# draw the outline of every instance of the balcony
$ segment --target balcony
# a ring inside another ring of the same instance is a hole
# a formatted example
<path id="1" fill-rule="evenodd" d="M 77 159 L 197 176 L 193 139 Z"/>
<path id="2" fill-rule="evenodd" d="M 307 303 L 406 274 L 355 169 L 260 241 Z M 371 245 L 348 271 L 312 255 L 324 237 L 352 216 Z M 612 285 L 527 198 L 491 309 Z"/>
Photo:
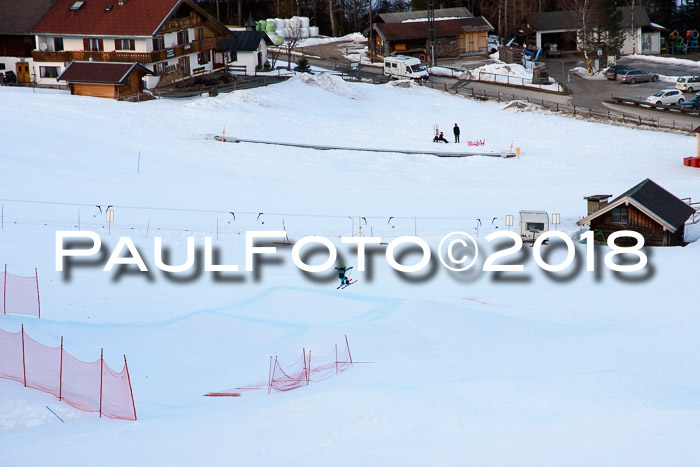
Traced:
<path id="1" fill-rule="evenodd" d="M 116 62 L 136 62 L 144 64 L 159 62 L 171 58 L 176 58 L 180 56 L 212 49 L 216 47 L 216 38 L 207 38 L 200 41 L 195 41 L 188 44 L 170 47 L 162 50 L 149 53 L 140 52 L 120 51 L 107 52 L 101 51 L 62 51 L 58 52 L 40 51 L 32 51 L 32 56 L 36 62 L 69 62 L 74 60 L 79 61 Z"/>

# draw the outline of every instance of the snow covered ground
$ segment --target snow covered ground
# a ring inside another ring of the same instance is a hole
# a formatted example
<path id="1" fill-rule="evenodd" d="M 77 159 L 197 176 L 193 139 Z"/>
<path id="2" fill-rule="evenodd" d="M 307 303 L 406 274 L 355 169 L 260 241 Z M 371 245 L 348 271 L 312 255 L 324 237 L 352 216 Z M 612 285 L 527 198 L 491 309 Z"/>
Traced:
<path id="1" fill-rule="evenodd" d="M 23 322 L 27 333 L 45 345 L 57 345 L 61 335 L 70 354 L 93 362 L 104 346 L 106 362 L 118 369 L 123 353 L 129 358 L 138 422 L 110 420 L 74 410 L 49 395 L 0 379 L 0 457 L 3 465 L 578 465 L 696 465 L 700 460 L 695 434 L 700 428 L 700 309 L 693 284 L 698 272 L 700 246 L 649 249 L 649 264 L 642 274 L 615 275 L 601 265 L 595 273 L 585 271 L 584 248 L 577 249 L 576 264 L 559 273 L 544 274 L 535 264 L 529 247 L 512 258 L 526 265 L 523 273 L 494 274 L 475 269 L 455 275 L 439 266 L 420 280 L 391 271 L 381 253 L 373 257 L 371 271 L 359 272 L 353 250 L 338 246 L 358 283 L 340 292 L 330 270 L 311 280 L 291 264 L 289 249 L 279 249 L 280 261 L 260 265 L 260 273 L 167 275 L 154 269 L 151 273 L 106 273 L 98 266 L 73 268 L 69 279 L 55 271 L 55 231 L 80 229 L 98 231 L 110 253 L 119 236 L 130 236 L 152 267 L 155 234 L 172 250 L 172 264 L 184 261 L 186 236 L 214 237 L 224 263 L 242 265 L 245 231 L 286 228 L 292 240 L 317 233 L 333 240 L 362 231 L 386 240 L 415 233 L 435 246 L 443 235 L 459 229 L 478 237 L 483 250 L 478 267 L 492 249 L 483 236 L 506 228 L 504 216 L 533 208 L 561 214 L 560 230 L 574 235 L 577 220 L 586 214 L 585 195 L 619 194 L 648 177 L 680 197 L 700 198 L 700 170 L 684 167 L 680 159 L 695 153 L 694 137 L 612 126 L 552 115 L 511 110 L 507 104 L 475 101 L 417 86 L 350 84 L 329 75 L 302 75 L 278 85 L 210 97 L 130 103 L 69 95 L 65 92 L 0 87 L 0 188 L 4 221 L 0 234 L 0 259 L 14 275 L 40 274 L 42 319 L 0 314 L 0 329 L 17 332 Z M 266 379 L 270 355 L 291 363 L 303 348 L 325 354 L 347 334 L 354 359 L 369 362 L 328 380 L 286 393 L 246 392 L 239 398 L 204 398 L 203 394 Z M 431 150 L 435 123 L 450 137 L 453 123 L 460 123 L 462 145 L 444 144 L 444 151 L 467 151 L 466 140 L 485 140 L 485 151 L 522 147 L 522 157 L 441 159 L 429 156 L 306 149 L 213 141 L 225 126 L 227 136 L 274 141 Z M 109 227 L 94 205 L 114 205 L 115 223 Z M 561 261 L 563 251 L 552 244 L 550 262 Z M 700 229 L 692 225 L 686 238 L 697 241 Z M 62 424 L 45 406 L 66 420 Z"/>

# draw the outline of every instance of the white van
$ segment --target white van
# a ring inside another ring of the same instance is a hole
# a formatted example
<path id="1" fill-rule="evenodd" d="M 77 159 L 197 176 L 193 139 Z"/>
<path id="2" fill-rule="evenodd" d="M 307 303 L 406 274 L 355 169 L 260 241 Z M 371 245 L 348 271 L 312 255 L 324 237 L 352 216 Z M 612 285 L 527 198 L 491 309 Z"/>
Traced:
<path id="1" fill-rule="evenodd" d="M 520 228 L 520 234 L 524 242 L 533 242 L 544 232 L 549 230 L 549 220 L 547 212 L 543 211 L 520 211 L 520 220 L 519 224 Z"/>
<path id="2" fill-rule="evenodd" d="M 428 79 L 429 75 L 427 69 L 421 64 L 420 60 L 414 57 L 411 57 L 400 55 L 388 57 L 384 58 L 384 70 L 383 74 L 392 78 L 401 79 Z"/>
<path id="3" fill-rule="evenodd" d="M 680 90 L 686 92 L 692 92 L 696 90 L 700 90 L 700 76 L 684 76 L 677 79 L 675 87 Z"/>

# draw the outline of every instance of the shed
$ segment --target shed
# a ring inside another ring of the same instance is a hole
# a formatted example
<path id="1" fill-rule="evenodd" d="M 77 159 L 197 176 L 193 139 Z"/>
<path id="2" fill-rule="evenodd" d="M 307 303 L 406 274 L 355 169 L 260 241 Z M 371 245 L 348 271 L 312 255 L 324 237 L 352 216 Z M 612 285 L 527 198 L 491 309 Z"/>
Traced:
<path id="1" fill-rule="evenodd" d="M 235 38 L 222 39 L 218 40 L 215 62 L 225 64 L 229 70 L 234 70 L 238 69 L 248 75 L 254 75 L 256 70 L 262 68 L 267 60 L 267 47 L 273 44 L 266 32 L 262 31 L 235 31 Z"/>
<path id="2" fill-rule="evenodd" d="M 675 246 L 684 245 L 684 232 L 685 222 L 695 213 L 695 209 L 651 180 L 646 179 L 608 203 L 601 203 L 600 208 L 592 212 L 586 217 L 578 221 L 578 225 L 590 224 L 590 230 L 595 232 L 594 239 L 605 243 L 612 233 L 624 230 L 631 230 L 639 233 L 644 237 L 646 246 Z M 591 201 L 604 201 L 601 197 L 606 199 L 608 195 L 597 195 L 590 197 L 586 197 L 589 209 L 593 206 Z M 617 243 L 624 246 L 624 240 L 620 239 Z M 630 239 L 631 244 L 635 243 L 635 239 Z"/>
<path id="3" fill-rule="evenodd" d="M 153 75 L 151 71 L 138 63 L 90 62 L 72 61 L 58 79 L 58 81 L 66 81 L 72 94 L 117 99 L 141 92 L 143 88 L 142 80 L 145 75 Z"/>
<path id="4" fill-rule="evenodd" d="M 435 21 L 436 57 L 445 57 L 456 56 L 461 53 L 478 52 L 487 53 L 488 33 L 495 28 L 483 17 L 473 17 L 457 19 L 446 19 Z M 407 22 L 393 23 L 375 23 L 373 27 L 377 34 L 375 48 L 387 55 L 399 54 L 420 56 L 427 53 L 428 27 L 425 21 L 416 20 Z"/>

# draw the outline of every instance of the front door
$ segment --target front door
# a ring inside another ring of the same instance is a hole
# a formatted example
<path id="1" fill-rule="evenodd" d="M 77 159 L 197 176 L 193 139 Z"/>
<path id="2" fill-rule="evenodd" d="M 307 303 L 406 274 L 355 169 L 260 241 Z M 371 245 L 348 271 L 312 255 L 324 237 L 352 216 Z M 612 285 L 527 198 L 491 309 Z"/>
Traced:
<path id="1" fill-rule="evenodd" d="M 17 62 L 16 65 L 16 69 L 17 79 L 18 83 L 30 83 L 31 78 L 29 68 L 29 64 L 25 62 Z"/>
<path id="2" fill-rule="evenodd" d="M 186 77 L 190 75 L 190 65 L 189 56 L 184 56 L 180 58 L 179 59 L 179 64 L 182 71 L 182 77 Z"/>

